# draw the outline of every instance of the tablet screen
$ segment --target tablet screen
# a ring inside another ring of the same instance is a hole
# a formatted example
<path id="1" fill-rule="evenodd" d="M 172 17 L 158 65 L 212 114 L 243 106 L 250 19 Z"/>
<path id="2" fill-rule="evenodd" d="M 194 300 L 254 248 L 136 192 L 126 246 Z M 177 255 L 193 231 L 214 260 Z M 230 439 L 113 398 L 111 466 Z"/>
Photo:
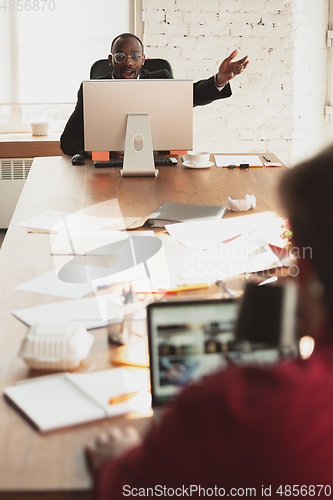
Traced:
<path id="1" fill-rule="evenodd" d="M 153 406 L 170 401 L 184 386 L 226 366 L 225 354 L 230 344 L 234 339 L 235 325 L 238 314 L 239 301 L 230 299 L 213 300 L 174 302 L 156 302 L 148 305 L 148 330 L 152 396 Z"/>

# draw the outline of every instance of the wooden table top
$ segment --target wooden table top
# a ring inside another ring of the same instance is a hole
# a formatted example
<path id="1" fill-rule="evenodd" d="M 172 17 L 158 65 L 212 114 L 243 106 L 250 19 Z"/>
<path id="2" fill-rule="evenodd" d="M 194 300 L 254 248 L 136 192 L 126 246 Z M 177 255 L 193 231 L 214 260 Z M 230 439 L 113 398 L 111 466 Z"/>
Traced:
<path id="1" fill-rule="evenodd" d="M 72 213 L 94 204 L 114 198 L 118 200 L 123 216 L 146 216 L 164 201 L 170 201 L 217 205 L 226 205 L 228 195 L 235 199 L 244 198 L 246 194 L 254 194 L 257 199 L 257 207 L 247 213 L 254 213 L 277 209 L 276 187 L 285 168 L 251 168 L 246 170 L 211 167 L 207 169 L 188 169 L 179 162 L 177 166 L 160 167 L 159 177 L 125 178 L 120 177 L 119 168 L 95 169 L 90 160 L 84 166 L 72 166 L 69 157 L 50 157 L 35 159 L 15 212 L 0 253 L 0 390 L 14 382 L 34 375 L 16 354 L 21 340 L 28 330 L 26 326 L 11 315 L 12 310 L 63 300 L 51 296 L 15 291 L 13 287 L 54 268 L 48 235 L 31 233 L 15 224 L 47 210 L 60 210 Z M 42 493 L 37 497 L 51 500 L 75 498 L 88 499 L 92 483 L 86 465 L 82 446 L 113 422 L 123 426 L 128 420 L 123 418 L 88 424 L 43 435 L 39 433 L 1 397 L 0 402 L 0 498 L 18 500 L 25 498 L 35 498 L 33 492 Z M 110 354 L 107 343 L 105 327 L 92 331 L 96 340 L 86 363 L 96 362 L 99 370 L 110 367 Z M 143 434 L 149 425 L 149 419 L 134 421 Z M 270 154 L 272 161 L 279 161 L 274 155 Z"/>

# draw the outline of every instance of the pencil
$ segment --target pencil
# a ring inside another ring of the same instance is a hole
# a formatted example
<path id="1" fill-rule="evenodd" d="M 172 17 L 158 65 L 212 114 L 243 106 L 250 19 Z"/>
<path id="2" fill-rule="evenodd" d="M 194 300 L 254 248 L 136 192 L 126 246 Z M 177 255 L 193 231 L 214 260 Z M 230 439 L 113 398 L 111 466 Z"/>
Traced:
<path id="1" fill-rule="evenodd" d="M 126 401 L 140 393 L 137 392 L 131 392 L 133 393 L 129 393 L 118 396 L 110 399 L 109 402 L 110 405 L 121 403 Z"/>
<path id="2" fill-rule="evenodd" d="M 204 289 L 209 288 L 209 285 L 206 283 L 201 283 L 199 284 L 187 285 L 183 285 L 176 287 L 177 288 L 167 290 L 167 293 L 173 293 L 177 292 L 194 290 L 199 289 Z"/>

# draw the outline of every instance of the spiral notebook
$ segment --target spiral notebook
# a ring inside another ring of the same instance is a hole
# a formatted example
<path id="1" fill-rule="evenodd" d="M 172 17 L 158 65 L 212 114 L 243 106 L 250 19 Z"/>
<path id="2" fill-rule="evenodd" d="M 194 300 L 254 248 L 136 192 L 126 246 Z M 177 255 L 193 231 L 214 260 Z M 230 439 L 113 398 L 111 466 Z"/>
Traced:
<path id="1" fill-rule="evenodd" d="M 148 386 L 144 387 L 131 372 L 124 368 L 117 368 L 90 373 L 65 373 L 34 378 L 6 388 L 4 392 L 6 398 L 39 430 L 44 432 L 56 429 L 122 415 L 131 411 L 148 409 L 150 405 L 150 395 L 148 391 Z M 114 404 L 115 400 L 119 401 Z"/>

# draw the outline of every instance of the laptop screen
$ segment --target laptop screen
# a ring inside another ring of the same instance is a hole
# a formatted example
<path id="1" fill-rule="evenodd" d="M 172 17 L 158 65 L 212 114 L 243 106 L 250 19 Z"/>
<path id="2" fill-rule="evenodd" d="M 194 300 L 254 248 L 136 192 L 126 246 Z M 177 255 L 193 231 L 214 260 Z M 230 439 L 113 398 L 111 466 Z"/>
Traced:
<path id="1" fill-rule="evenodd" d="M 238 315 L 239 301 L 230 299 L 219 300 L 161 302 L 156 302 L 149 305 L 147 309 L 151 385 L 153 406 L 171 401 L 184 386 L 204 376 L 225 366 L 226 362 L 223 352 L 227 351 L 229 342 L 233 341 L 236 321 Z"/>

